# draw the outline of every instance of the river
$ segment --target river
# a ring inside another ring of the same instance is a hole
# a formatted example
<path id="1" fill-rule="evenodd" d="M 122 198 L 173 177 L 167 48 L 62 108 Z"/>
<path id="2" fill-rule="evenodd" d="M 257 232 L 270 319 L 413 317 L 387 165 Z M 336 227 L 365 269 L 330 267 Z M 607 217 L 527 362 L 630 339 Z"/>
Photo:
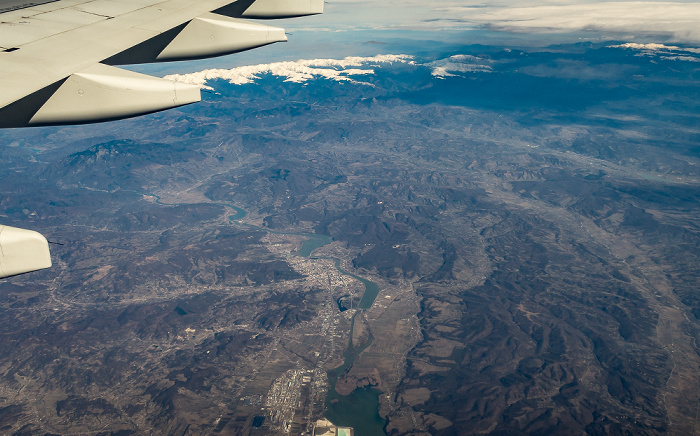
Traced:
<path id="1" fill-rule="evenodd" d="M 384 427 L 387 423 L 379 414 L 379 396 L 382 392 L 372 387 L 357 388 L 347 396 L 338 394 L 335 387 L 338 378 L 349 370 L 361 353 L 373 343 L 372 336 L 365 344 L 353 344 L 352 339 L 356 316 L 360 312 L 356 312 L 351 321 L 348 348 L 343 352 L 344 361 L 342 365 L 327 372 L 329 383 L 329 389 L 325 401 L 326 410 L 325 417 L 337 426 L 352 427 L 358 436 L 385 436 Z M 335 260 L 335 268 L 341 273 L 360 281 L 366 288 L 358 305 L 359 310 L 365 310 L 370 308 L 378 295 L 380 288 L 376 283 L 346 271 L 340 267 L 340 259 L 329 258 Z M 308 234 L 309 239 L 303 243 L 297 255 L 311 258 L 311 251 L 333 242 L 331 237 L 322 235 Z"/>
<path id="2" fill-rule="evenodd" d="M 380 417 L 378 412 L 380 391 L 372 387 L 356 388 L 350 395 L 344 396 L 337 393 L 335 387 L 338 377 L 348 371 L 362 352 L 372 344 L 372 335 L 366 343 L 353 345 L 352 340 L 355 318 L 359 312 L 356 312 L 352 319 L 348 347 L 343 353 L 344 361 L 343 365 L 328 371 L 329 389 L 325 400 L 326 412 L 325 417 L 335 425 L 354 428 L 356 436 L 385 436 L 384 428 L 386 421 Z M 246 223 L 238 223 L 249 227 L 275 234 L 302 236 L 308 238 L 302 245 L 296 254 L 303 257 L 310 258 L 313 251 L 331 243 L 333 239 L 330 236 L 304 233 L 289 233 L 279 232 Z M 365 289 L 358 306 L 360 310 L 365 310 L 370 308 L 378 295 L 380 288 L 376 283 L 344 270 L 340 266 L 340 259 L 334 258 L 328 258 L 335 261 L 335 268 L 341 273 L 359 281 L 364 285 Z M 248 214 L 245 210 L 227 203 L 211 203 L 232 209 L 237 213 L 229 216 L 229 220 L 238 222 Z M 166 205 L 178 205 L 171 203 L 162 203 L 159 196 L 148 193 L 156 199 L 156 203 Z"/>

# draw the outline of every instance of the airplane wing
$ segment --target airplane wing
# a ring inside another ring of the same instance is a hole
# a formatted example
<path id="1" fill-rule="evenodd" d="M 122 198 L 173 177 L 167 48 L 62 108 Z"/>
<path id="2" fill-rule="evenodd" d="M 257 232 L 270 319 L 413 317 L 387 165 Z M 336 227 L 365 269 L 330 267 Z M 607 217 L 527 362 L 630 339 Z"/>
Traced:
<path id="1" fill-rule="evenodd" d="M 199 101 L 200 95 L 197 87 L 119 69 L 116 65 L 201 58 L 232 53 L 286 40 L 283 29 L 248 21 L 241 18 L 282 18 L 322 13 L 324 0 L 161 0 L 0 0 L 0 127 L 19 127 L 96 122 L 136 116 Z"/>
<path id="2" fill-rule="evenodd" d="M 0 128 L 56 125 L 99 122 L 137 116 L 196 102 L 201 99 L 198 87 L 120 69 L 118 65 L 203 58 L 239 52 L 287 39 L 283 29 L 247 20 L 285 18 L 323 13 L 324 0 L 150 0 L 0 0 Z M 0 226 L 0 278 L 51 266 L 46 241 L 41 235 L 7 226 Z"/>

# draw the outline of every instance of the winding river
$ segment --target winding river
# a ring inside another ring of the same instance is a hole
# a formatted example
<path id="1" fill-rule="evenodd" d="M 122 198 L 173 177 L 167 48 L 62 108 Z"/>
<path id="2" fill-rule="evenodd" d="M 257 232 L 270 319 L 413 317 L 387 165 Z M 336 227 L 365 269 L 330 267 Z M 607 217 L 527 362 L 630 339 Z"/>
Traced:
<path id="1" fill-rule="evenodd" d="M 356 318 L 359 311 L 353 315 L 350 329 L 348 346 L 343 355 L 344 361 L 342 365 L 327 372 L 329 383 L 329 389 L 325 400 L 326 412 L 325 417 L 338 426 L 352 427 L 356 435 L 369 436 L 385 436 L 384 428 L 386 421 L 378 414 L 380 390 L 370 387 L 357 388 L 347 396 L 339 395 L 335 389 L 338 378 L 349 371 L 361 353 L 372 344 L 373 340 L 371 333 L 369 340 L 362 344 L 353 344 L 352 340 Z M 370 308 L 374 302 L 380 290 L 376 283 L 346 271 L 340 267 L 340 259 L 329 257 L 324 258 L 335 260 L 335 268 L 341 273 L 359 281 L 364 285 L 365 289 L 358 306 L 359 310 L 365 310 Z M 311 255 L 312 251 L 332 242 L 332 238 L 324 235 L 304 234 L 310 238 L 302 244 L 297 255 L 313 259 Z"/>
<path id="2" fill-rule="evenodd" d="M 356 312 L 352 319 L 350 330 L 350 337 L 347 349 L 343 352 L 344 362 L 341 366 L 327 371 L 329 383 L 329 389 L 325 400 L 326 412 L 325 416 L 335 425 L 354 428 L 356 436 L 385 436 L 384 428 L 386 421 L 380 417 L 378 412 L 380 391 L 372 387 L 356 388 L 350 395 L 344 396 L 337 393 L 335 388 L 338 377 L 349 371 L 361 353 L 372 344 L 373 340 L 371 336 L 367 342 L 362 344 L 353 344 L 352 339 L 356 316 L 360 312 Z M 275 234 L 300 236 L 308 238 L 297 251 L 296 255 L 312 259 L 323 259 L 310 256 L 313 251 L 331 243 L 333 240 L 330 236 L 305 233 L 280 232 L 247 223 L 239 222 L 248 214 L 245 210 L 228 203 L 209 203 L 232 209 L 237 213 L 227 217 L 238 224 Z M 340 273 L 360 281 L 364 286 L 365 290 L 358 305 L 359 310 L 369 309 L 373 304 L 380 290 L 376 283 L 342 269 L 338 258 L 326 257 L 335 261 L 335 267 Z M 144 195 L 153 196 L 157 204 L 169 206 L 184 204 L 182 203 L 163 203 L 158 195 L 150 193 Z"/>

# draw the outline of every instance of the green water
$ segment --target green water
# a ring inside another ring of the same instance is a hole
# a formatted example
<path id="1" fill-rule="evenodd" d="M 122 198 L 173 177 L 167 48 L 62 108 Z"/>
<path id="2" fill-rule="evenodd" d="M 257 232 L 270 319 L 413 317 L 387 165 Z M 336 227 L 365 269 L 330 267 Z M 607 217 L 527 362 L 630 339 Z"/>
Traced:
<path id="1" fill-rule="evenodd" d="M 340 266 L 340 262 L 338 259 L 334 259 L 336 269 L 343 274 L 354 278 L 362 283 L 365 287 L 365 291 L 358 305 L 359 309 L 369 309 L 374 302 L 380 290 L 377 284 L 364 278 L 343 270 Z M 330 236 L 311 234 L 299 234 L 293 233 L 296 235 L 306 236 L 310 238 L 303 243 L 297 255 L 304 257 L 310 257 L 311 253 L 316 249 L 331 243 L 333 240 Z"/>
<path id="2" fill-rule="evenodd" d="M 346 396 L 341 395 L 336 392 L 335 387 L 338 377 L 350 370 L 358 356 L 373 343 L 371 334 L 366 343 L 360 344 L 353 344 L 352 338 L 353 336 L 355 319 L 358 313 L 357 311 L 352 319 L 348 347 L 343 353 L 344 361 L 343 365 L 328 371 L 329 389 L 325 401 L 326 410 L 325 417 L 337 426 L 352 427 L 355 431 L 355 435 L 380 436 L 386 436 L 383 428 L 387 422 L 378 415 L 380 391 L 370 387 L 358 388 Z"/>
<path id="3" fill-rule="evenodd" d="M 326 399 L 326 406 L 327 410 L 325 416 L 329 421 L 338 426 L 353 427 L 355 435 L 368 436 L 387 436 L 383 429 L 387 422 L 378 415 L 380 391 L 374 388 L 368 387 L 355 389 L 350 395 L 346 396 L 337 395 L 333 385 Z"/>
<path id="4" fill-rule="evenodd" d="M 246 211 L 242 209 L 235 206 L 229 205 L 231 204 L 227 204 L 215 203 L 218 204 L 223 205 L 235 210 L 236 214 L 234 215 L 230 215 L 229 218 L 231 220 L 239 220 L 245 217 L 247 213 Z"/>
<path id="5" fill-rule="evenodd" d="M 372 305 L 377 297 L 380 290 L 378 285 L 371 281 L 351 273 L 343 270 L 340 266 L 340 262 L 336 258 L 336 269 L 343 274 L 347 275 L 363 283 L 365 290 L 361 299 L 358 306 L 361 309 L 369 309 Z"/>
<path id="6" fill-rule="evenodd" d="M 332 242 L 332 238 L 330 236 L 322 235 L 303 235 L 305 236 L 309 236 L 309 239 L 303 243 L 300 249 L 297 253 L 299 256 L 306 257 L 310 257 L 312 251 L 316 249 L 326 245 Z"/>

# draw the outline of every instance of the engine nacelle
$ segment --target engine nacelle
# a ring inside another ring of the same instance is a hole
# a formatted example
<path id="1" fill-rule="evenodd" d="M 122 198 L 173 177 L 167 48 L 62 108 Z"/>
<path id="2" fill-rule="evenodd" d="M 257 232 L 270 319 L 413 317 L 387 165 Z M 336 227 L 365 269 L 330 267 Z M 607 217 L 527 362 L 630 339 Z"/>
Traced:
<path id="1" fill-rule="evenodd" d="M 287 41 L 284 29 L 228 17 L 212 13 L 208 13 L 194 19 L 165 47 L 155 60 L 163 61 L 197 59 L 234 53 L 259 47 L 276 42 Z"/>

